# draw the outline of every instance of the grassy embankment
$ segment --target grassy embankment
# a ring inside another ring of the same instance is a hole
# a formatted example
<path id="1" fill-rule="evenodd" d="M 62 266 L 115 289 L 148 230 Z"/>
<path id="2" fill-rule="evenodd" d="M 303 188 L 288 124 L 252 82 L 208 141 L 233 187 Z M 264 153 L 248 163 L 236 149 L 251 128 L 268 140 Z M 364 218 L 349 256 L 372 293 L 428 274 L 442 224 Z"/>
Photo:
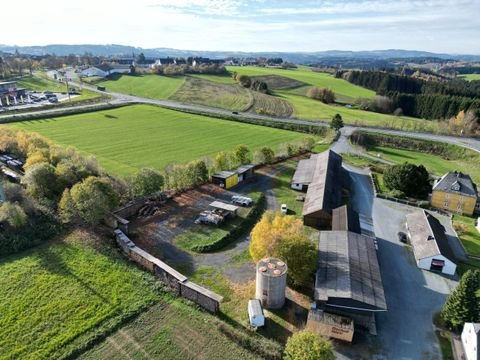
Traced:
<path id="1" fill-rule="evenodd" d="M 464 75 L 459 75 L 458 77 L 468 81 L 480 80 L 480 74 L 462 74 Z"/>
<path id="2" fill-rule="evenodd" d="M 221 120 L 144 105 L 135 105 L 112 110 L 41 120 L 27 121 L 10 125 L 23 129 L 37 132 L 60 144 L 75 147 L 84 153 L 95 155 L 102 166 L 110 173 L 123 176 L 129 175 L 141 167 L 150 166 L 161 170 L 170 162 L 184 163 L 205 156 L 210 156 L 222 151 L 233 149 L 238 144 L 245 144 L 253 151 L 265 146 L 270 146 L 276 151 L 280 144 L 302 139 L 304 134 L 279 129 Z"/>

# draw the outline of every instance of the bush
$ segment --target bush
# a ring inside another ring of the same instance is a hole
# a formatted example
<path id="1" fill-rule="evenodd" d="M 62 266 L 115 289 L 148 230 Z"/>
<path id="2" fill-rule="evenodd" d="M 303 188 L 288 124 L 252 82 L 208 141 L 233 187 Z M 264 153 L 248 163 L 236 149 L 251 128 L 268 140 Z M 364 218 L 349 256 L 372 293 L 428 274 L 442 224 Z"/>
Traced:
<path id="1" fill-rule="evenodd" d="M 425 199 L 431 190 L 431 187 L 428 172 L 423 165 L 416 165 L 408 163 L 403 163 L 405 164 L 391 166 L 384 171 L 384 182 L 386 187 L 391 190 L 397 190 L 403 192 L 406 196 Z"/>
<path id="2" fill-rule="evenodd" d="M 327 104 L 334 103 L 335 101 L 335 96 L 334 92 L 330 89 L 325 88 L 311 87 L 307 92 L 307 96 L 313 99 L 318 100 L 322 102 Z"/>
<path id="3" fill-rule="evenodd" d="M 290 337 L 287 342 L 284 353 L 284 360 L 334 360 L 335 358 L 333 351 L 332 344 L 326 339 L 316 334 L 309 330 L 303 330 Z"/>

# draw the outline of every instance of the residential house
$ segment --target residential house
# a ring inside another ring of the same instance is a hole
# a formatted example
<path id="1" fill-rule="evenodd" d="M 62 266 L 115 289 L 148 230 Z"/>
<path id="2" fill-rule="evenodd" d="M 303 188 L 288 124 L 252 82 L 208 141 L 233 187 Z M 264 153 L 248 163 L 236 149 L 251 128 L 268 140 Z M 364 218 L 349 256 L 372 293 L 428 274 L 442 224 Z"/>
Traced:
<path id="1" fill-rule="evenodd" d="M 410 242 L 412 246 L 415 259 L 419 268 L 432 271 L 436 271 L 450 275 L 454 275 L 456 270 L 455 257 L 448 243 L 448 239 L 445 233 L 445 229 L 438 220 L 430 213 L 424 210 L 411 213 L 406 215 L 407 221 L 407 229 Z"/>
<path id="2" fill-rule="evenodd" d="M 461 336 L 462 343 L 465 355 L 465 360 L 480 360 L 480 353 L 478 350 L 479 339 L 480 329 L 480 323 L 474 323 L 466 322 L 464 326 Z"/>
<path id="3" fill-rule="evenodd" d="M 469 175 L 456 171 L 454 172 L 448 172 L 435 182 L 432 190 L 431 201 L 432 207 L 455 213 L 466 215 L 473 215 L 476 209 L 479 205 L 478 195 L 476 186 L 473 182 Z"/>

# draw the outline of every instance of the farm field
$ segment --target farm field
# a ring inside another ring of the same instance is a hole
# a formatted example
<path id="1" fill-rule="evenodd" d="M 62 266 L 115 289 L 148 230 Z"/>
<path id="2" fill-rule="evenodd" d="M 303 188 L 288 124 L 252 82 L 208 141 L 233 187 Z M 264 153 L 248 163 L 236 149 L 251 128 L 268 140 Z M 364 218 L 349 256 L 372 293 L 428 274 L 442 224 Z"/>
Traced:
<path id="1" fill-rule="evenodd" d="M 299 118 L 313 120 L 325 120 L 329 121 L 336 113 L 340 114 L 346 124 L 372 126 L 377 126 L 391 128 L 395 128 L 407 130 L 428 131 L 435 132 L 438 128 L 437 122 L 401 116 L 397 117 L 392 115 L 383 114 L 339 106 L 325 104 L 319 101 L 298 94 L 293 91 L 278 91 L 277 94 L 292 104 L 294 108 L 294 112 L 293 116 Z"/>
<path id="2" fill-rule="evenodd" d="M 278 75 L 291 78 L 308 85 L 329 88 L 333 90 L 337 94 L 345 96 L 353 99 L 358 97 L 371 98 L 375 95 L 375 92 L 352 84 L 342 79 L 338 79 L 327 73 L 312 72 L 309 67 L 302 66 L 297 69 L 291 69 L 287 70 L 271 68 L 266 68 L 249 66 L 241 67 L 234 67 L 230 66 L 226 68 L 231 72 L 236 71 L 237 73 L 244 74 L 251 76 Z"/>
<path id="3" fill-rule="evenodd" d="M 466 150 L 467 155 L 463 158 L 448 160 L 436 155 L 420 152 L 407 150 L 395 149 L 387 147 L 377 147 L 379 146 L 370 148 L 369 154 L 376 156 L 379 154 L 383 158 L 398 163 L 409 162 L 418 165 L 424 165 L 430 173 L 440 176 L 449 171 L 453 171 L 457 170 L 469 174 L 474 182 L 478 184 L 480 183 L 480 167 L 476 166 L 472 166 L 472 164 L 480 162 L 480 155 L 470 150 Z"/>
<path id="4" fill-rule="evenodd" d="M 457 76 L 465 80 L 470 81 L 476 80 L 480 80 L 480 74 L 466 74 Z"/>
<path id="5" fill-rule="evenodd" d="M 141 97 L 163 100 L 172 96 L 182 85 L 185 81 L 185 76 L 171 77 L 156 75 L 146 75 L 142 76 L 120 75 L 109 80 L 98 83 L 98 85 L 105 86 L 108 91 L 130 94 Z"/>
<path id="6" fill-rule="evenodd" d="M 178 300 L 171 300 L 154 306 L 125 327 L 109 336 L 106 340 L 88 352 L 79 357 L 79 359 L 103 360 L 138 359 L 257 359 L 264 358 L 230 339 L 224 334 L 232 327 L 222 322 L 213 316 L 195 309 Z M 236 330 L 259 347 L 274 348 L 269 341 L 251 334 L 246 334 L 242 331 Z"/>
<path id="7" fill-rule="evenodd" d="M 480 233 L 476 230 L 475 225 L 475 220 L 476 219 L 458 215 L 454 215 L 452 220 L 454 229 L 455 229 L 463 245 L 468 253 L 475 256 L 480 256 Z"/>
<path id="8" fill-rule="evenodd" d="M 170 99 L 184 103 L 208 106 L 230 110 L 246 111 L 253 105 L 253 97 L 250 91 L 237 85 L 232 85 L 224 83 L 219 83 L 193 77 L 187 77 L 186 80 L 174 95 L 170 97 Z"/>
<path id="9" fill-rule="evenodd" d="M 62 145 L 74 146 L 83 153 L 95 155 L 100 164 L 111 173 L 123 176 L 130 175 L 139 168 L 147 166 L 162 169 L 170 162 L 183 163 L 205 156 L 210 156 L 222 151 L 233 149 L 238 144 L 245 144 L 253 151 L 264 146 L 269 146 L 276 150 L 280 144 L 301 139 L 304 134 L 278 129 L 210 118 L 193 114 L 189 114 L 147 105 L 136 105 L 116 109 L 43 120 L 27 121 L 9 125 L 19 128 L 39 133 Z"/>
<path id="10" fill-rule="evenodd" d="M 154 277 L 132 266 L 119 254 L 109 246 L 107 240 L 90 233 L 76 231 L 60 240 L 44 244 L 22 253 L 0 259 L 0 325 L 0 359 L 31 359 L 62 358 L 83 348 L 89 341 L 122 323 L 129 317 L 150 306 L 162 296 L 155 284 Z"/>

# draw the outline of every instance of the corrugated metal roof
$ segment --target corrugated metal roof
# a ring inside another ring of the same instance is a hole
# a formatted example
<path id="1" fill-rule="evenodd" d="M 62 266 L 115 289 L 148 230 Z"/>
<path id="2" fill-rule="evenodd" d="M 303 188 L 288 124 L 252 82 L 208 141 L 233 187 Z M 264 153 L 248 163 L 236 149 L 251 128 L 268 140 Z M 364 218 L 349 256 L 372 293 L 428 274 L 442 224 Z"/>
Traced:
<path id="1" fill-rule="evenodd" d="M 311 159 L 302 159 L 304 160 L 300 160 L 297 166 L 296 170 L 292 179 L 292 183 L 295 184 L 305 184 L 307 185 L 311 183 L 313 179 L 314 166 L 315 160 Z"/>
<path id="2" fill-rule="evenodd" d="M 210 206 L 216 208 L 225 210 L 231 212 L 236 212 L 239 208 L 239 207 L 234 205 L 225 203 L 220 201 L 215 201 L 211 203 L 210 202 Z"/>
<path id="3" fill-rule="evenodd" d="M 252 164 L 246 164 L 248 165 L 243 165 L 236 169 L 235 171 L 239 174 L 245 173 L 246 172 L 254 168 L 256 166 Z"/>
<path id="4" fill-rule="evenodd" d="M 320 233 L 319 250 L 319 261 L 316 275 L 315 292 L 315 300 L 327 301 L 332 298 L 351 299 L 379 310 L 386 310 L 386 303 L 375 246 L 373 239 L 359 234 L 343 231 L 328 231 Z"/>
<path id="5" fill-rule="evenodd" d="M 217 173 L 213 175 L 212 176 L 212 177 L 221 178 L 225 179 L 230 177 L 236 175 L 236 172 L 230 171 L 222 171 Z"/>
<path id="6" fill-rule="evenodd" d="M 323 210 L 331 213 L 333 209 L 338 206 L 341 198 L 339 182 L 340 182 L 342 159 L 340 155 L 330 150 L 328 150 L 322 153 L 311 156 L 312 163 L 314 168 L 313 173 L 313 180 L 308 187 L 303 210 L 303 216 L 308 215 Z"/>
<path id="7" fill-rule="evenodd" d="M 455 257 L 448 243 L 448 239 L 446 236 L 444 227 L 441 224 L 434 216 L 425 210 L 422 210 L 407 214 L 407 224 L 410 236 L 410 240 L 413 247 L 414 256 L 417 261 L 424 258 L 435 256 L 442 255 L 451 261 L 455 263 Z"/>

